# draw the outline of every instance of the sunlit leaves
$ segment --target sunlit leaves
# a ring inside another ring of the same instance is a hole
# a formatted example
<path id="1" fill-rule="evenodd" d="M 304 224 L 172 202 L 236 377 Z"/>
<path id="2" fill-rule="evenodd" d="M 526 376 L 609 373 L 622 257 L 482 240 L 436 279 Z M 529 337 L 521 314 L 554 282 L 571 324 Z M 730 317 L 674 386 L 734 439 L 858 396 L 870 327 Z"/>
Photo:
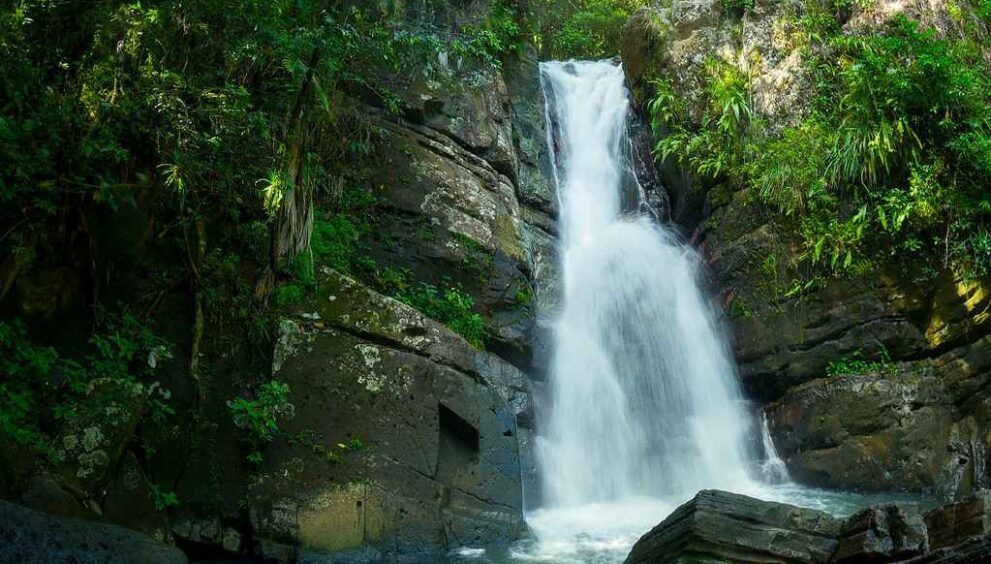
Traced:
<path id="1" fill-rule="evenodd" d="M 816 86 L 811 109 L 802 123 L 771 133 L 748 111 L 746 78 L 742 71 L 709 66 L 705 82 L 705 109 L 694 125 L 679 105 L 684 104 L 662 80 L 654 84 L 658 95 L 649 105 L 659 139 L 656 153 L 662 158 L 672 157 L 708 182 L 732 182 L 757 189 L 750 194 L 784 215 L 803 243 L 802 257 L 812 266 L 834 275 L 866 272 L 889 257 L 911 257 L 947 267 L 967 277 L 991 271 L 991 254 L 985 253 L 991 207 L 991 70 L 985 57 L 966 34 L 960 39 L 943 38 L 900 15 L 875 34 L 843 34 L 839 26 L 823 24 L 814 14 L 806 18 L 814 27 L 811 39 L 825 45 L 807 50 L 808 68 Z"/>

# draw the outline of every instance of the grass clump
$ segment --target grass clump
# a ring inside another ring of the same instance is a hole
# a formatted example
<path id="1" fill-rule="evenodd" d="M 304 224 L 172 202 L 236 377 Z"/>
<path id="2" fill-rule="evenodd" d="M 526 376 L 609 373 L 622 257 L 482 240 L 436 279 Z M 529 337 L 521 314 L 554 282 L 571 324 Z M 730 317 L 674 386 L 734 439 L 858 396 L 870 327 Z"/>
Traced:
<path id="1" fill-rule="evenodd" d="M 860 375 L 874 373 L 890 373 L 894 371 L 894 365 L 886 348 L 882 347 L 875 358 L 869 359 L 862 350 L 857 350 L 828 364 L 826 370 L 827 376 Z"/>
<path id="2" fill-rule="evenodd" d="M 447 282 L 441 288 L 425 283 L 416 284 L 401 290 L 396 296 L 399 300 L 448 326 L 452 330 L 460 335 L 473 346 L 480 349 L 484 347 L 485 326 L 481 315 L 473 311 L 474 299 L 457 286 Z"/>

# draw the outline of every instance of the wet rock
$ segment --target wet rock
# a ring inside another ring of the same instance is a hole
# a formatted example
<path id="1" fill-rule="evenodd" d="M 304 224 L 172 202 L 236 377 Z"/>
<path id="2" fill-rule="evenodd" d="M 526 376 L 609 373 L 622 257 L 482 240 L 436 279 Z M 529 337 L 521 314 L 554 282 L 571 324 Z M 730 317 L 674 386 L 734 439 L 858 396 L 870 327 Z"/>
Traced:
<path id="1" fill-rule="evenodd" d="M 926 553 L 928 549 L 928 540 L 926 523 L 917 506 L 908 504 L 888 504 L 868 508 L 849 518 L 843 529 L 833 560 L 837 562 L 851 563 L 858 562 L 887 562 L 909 558 Z"/>
<path id="2" fill-rule="evenodd" d="M 935 509 L 922 516 L 917 505 L 904 503 L 877 505 L 863 510 L 844 521 L 818 511 L 758 500 L 737 494 L 712 490 L 700 492 L 694 499 L 683 505 L 637 542 L 627 559 L 627 564 L 736 562 L 793 563 L 831 562 L 848 564 L 859 563 L 981 563 L 991 561 L 991 524 L 989 506 L 991 492 L 982 492 L 957 503 Z"/>
<path id="3" fill-rule="evenodd" d="M 367 242 L 368 252 L 380 270 L 389 269 L 408 273 L 408 278 L 438 286 L 456 284 L 472 297 L 489 330 L 491 347 L 519 366 L 530 365 L 530 343 L 536 314 L 530 302 L 535 289 L 550 285 L 554 255 L 553 220 L 537 207 L 521 205 L 517 187 L 509 175 L 441 131 L 414 123 L 397 124 L 382 119 L 376 159 L 385 165 L 370 172 L 372 182 L 382 200 L 376 226 Z M 529 173 L 530 182 L 540 175 L 538 171 Z"/>
<path id="4" fill-rule="evenodd" d="M 991 534 L 991 491 L 981 491 L 958 502 L 935 509 L 926 514 L 925 519 L 929 532 L 931 546 L 934 550 L 959 544 L 975 536 L 982 536 Z"/>
<path id="5" fill-rule="evenodd" d="M 518 159 L 517 170 L 517 189 L 522 203 L 531 206 L 553 218 L 557 215 L 556 188 L 553 184 L 553 172 L 547 146 L 545 118 L 545 102 L 542 90 L 537 55 L 530 47 L 521 55 L 520 60 L 507 69 L 507 83 L 509 96 L 512 102 L 514 142 Z"/>
<path id="6" fill-rule="evenodd" d="M 38 512 L 0 500 L 0 564 L 50 564 L 68 562 L 79 564 L 129 564 L 133 563 L 162 564 L 184 564 L 188 561 L 181 551 L 174 547 L 158 542 L 143 534 L 117 526 L 55 516 Z"/>
<path id="7" fill-rule="evenodd" d="M 240 551 L 243 545 L 243 538 L 240 532 L 232 528 L 225 528 L 223 531 L 221 543 L 222 548 L 227 552 L 236 553 Z"/>
<path id="8" fill-rule="evenodd" d="M 828 562 L 836 548 L 842 522 L 825 513 L 784 504 L 763 501 L 737 494 L 714 490 L 703 490 L 692 500 L 683 505 L 636 543 L 626 560 L 626 564 L 648 564 L 684 562 Z"/>

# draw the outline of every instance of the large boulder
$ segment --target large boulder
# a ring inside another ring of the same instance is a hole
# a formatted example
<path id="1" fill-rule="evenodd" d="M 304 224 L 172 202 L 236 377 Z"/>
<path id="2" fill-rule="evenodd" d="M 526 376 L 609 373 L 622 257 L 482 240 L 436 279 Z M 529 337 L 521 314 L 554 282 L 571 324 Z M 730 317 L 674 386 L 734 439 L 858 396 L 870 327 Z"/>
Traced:
<path id="1" fill-rule="evenodd" d="M 774 563 L 807 562 L 829 562 L 837 543 L 843 522 L 823 512 L 777 503 L 758 500 L 747 496 L 715 490 L 705 490 L 698 493 L 694 499 L 683 505 L 638 541 L 626 560 L 626 564 L 648 564 L 702 562 L 751 562 Z"/>
<path id="2" fill-rule="evenodd" d="M 826 487 L 878 491 L 898 489 L 931 493 L 947 499 L 986 487 L 989 481 L 987 473 L 991 403 L 985 388 L 991 376 L 991 338 L 986 338 L 933 359 L 892 365 L 887 371 L 861 375 L 836 376 L 815 380 L 789 390 L 784 397 L 767 408 L 769 425 L 780 454 L 786 461 L 793 476 L 804 482 Z"/>
<path id="3" fill-rule="evenodd" d="M 523 527 L 516 415 L 529 408 L 524 374 L 492 354 L 475 349 L 456 334 L 412 308 L 374 292 L 358 282 L 329 270 L 323 271 L 316 298 L 300 317 L 283 319 L 273 375 L 291 386 L 296 415 L 285 429 L 290 440 L 280 441 L 264 451 L 265 461 L 250 491 L 250 510 L 255 537 L 317 553 L 370 550 L 377 554 L 438 555 L 456 547 L 506 545 L 519 535 Z"/>
<path id="4" fill-rule="evenodd" d="M 4 501 L 0 501 L 0 564 L 127 564 L 136 563 L 159 564 L 187 564 L 187 558 L 179 549 L 156 541 L 148 536 L 119 526 L 61 517 L 38 512 Z"/>

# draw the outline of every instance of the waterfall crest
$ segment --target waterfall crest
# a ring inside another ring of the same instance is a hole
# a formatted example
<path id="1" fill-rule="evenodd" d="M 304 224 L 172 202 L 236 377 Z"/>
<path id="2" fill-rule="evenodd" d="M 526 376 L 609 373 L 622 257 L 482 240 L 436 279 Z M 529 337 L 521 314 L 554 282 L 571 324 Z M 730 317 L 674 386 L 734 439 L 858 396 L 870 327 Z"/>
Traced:
<path id="1" fill-rule="evenodd" d="M 749 430 L 732 359 L 698 283 L 698 258 L 694 251 L 642 212 L 627 163 L 629 141 L 626 128 L 629 99 L 621 66 L 608 62 L 550 62 L 541 64 L 541 78 L 548 106 L 549 137 L 560 206 L 563 302 L 555 327 L 555 344 L 550 373 L 550 404 L 543 412 L 537 446 L 545 507 L 569 507 L 643 497 L 689 496 L 703 488 L 750 490 L 753 483 L 747 471 L 746 438 Z"/>

